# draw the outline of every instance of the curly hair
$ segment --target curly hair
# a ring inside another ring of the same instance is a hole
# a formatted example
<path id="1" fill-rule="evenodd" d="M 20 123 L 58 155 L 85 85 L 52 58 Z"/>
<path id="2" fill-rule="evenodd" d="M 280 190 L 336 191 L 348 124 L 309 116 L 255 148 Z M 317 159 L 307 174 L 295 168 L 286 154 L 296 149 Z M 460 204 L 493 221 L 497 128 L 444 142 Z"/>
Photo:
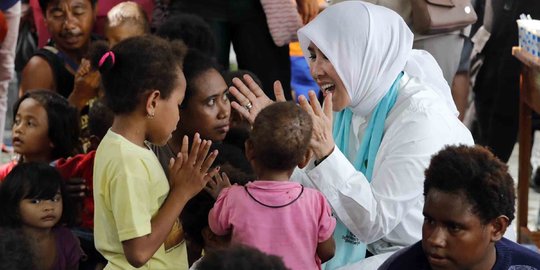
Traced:
<path id="1" fill-rule="evenodd" d="M 158 37 L 148 35 L 128 38 L 115 45 L 112 49 L 109 49 L 108 44 L 102 41 L 94 42 L 90 50 L 90 57 L 93 68 L 100 70 L 105 93 L 105 102 L 115 115 L 131 113 L 141 101 L 144 95 L 149 91 L 155 89 L 159 90 L 162 99 L 168 99 L 174 89 L 179 83 L 179 77 L 182 73 L 182 62 L 185 51 L 185 47 L 176 42 L 172 43 Z M 113 52 L 108 57 L 104 57 L 108 51 Z M 103 57 L 102 65 L 98 64 Z"/>
<path id="2" fill-rule="evenodd" d="M 281 258 L 277 256 L 264 253 L 252 247 L 237 245 L 231 247 L 209 251 L 201 260 L 195 269 L 202 270 L 246 270 L 250 269 L 267 270 L 286 270 L 288 269 Z"/>
<path id="3" fill-rule="evenodd" d="M 481 146 L 470 146 L 461 145 L 457 146 L 448 146 L 432 157 L 431 162 L 425 173 L 424 192 L 425 197 L 431 189 L 457 194 L 463 194 L 468 201 L 472 204 L 473 213 L 477 214 L 484 224 L 501 215 L 507 216 L 510 222 L 514 219 L 515 209 L 515 197 L 514 182 L 508 171 L 508 166 L 495 157 L 489 150 Z"/>
<path id="4" fill-rule="evenodd" d="M 47 113 L 48 129 L 48 136 L 53 145 L 51 156 L 53 160 L 60 158 L 66 158 L 77 153 L 80 145 L 79 138 L 80 129 L 79 124 L 79 115 L 77 109 L 69 104 L 65 98 L 57 93 L 48 90 L 36 89 L 27 92 L 14 103 L 13 110 L 13 123 L 16 122 L 17 113 L 22 102 L 29 98 L 33 99 L 39 103 L 44 108 Z"/>
<path id="5" fill-rule="evenodd" d="M 293 168 L 301 162 L 307 150 L 309 142 L 311 138 L 313 125 L 311 117 L 297 105 L 291 102 L 279 102 L 271 105 L 262 110 L 256 118 L 249 139 L 252 144 L 256 159 L 259 163 L 267 168 L 277 170 L 288 170 Z"/>
<path id="6" fill-rule="evenodd" d="M 202 75 L 206 74 L 210 70 L 215 69 L 219 74 L 219 67 L 215 61 L 215 60 L 201 52 L 200 50 L 196 49 L 189 49 L 184 59 L 183 63 L 183 67 L 184 73 L 186 80 L 186 89 L 184 99 L 181 105 L 182 108 L 185 108 L 189 101 L 196 91 L 202 90 L 196 87 L 197 83 L 197 79 Z"/>
<path id="7" fill-rule="evenodd" d="M 199 16 L 192 14 L 180 14 L 170 17 L 156 30 L 156 35 L 169 40 L 182 40 L 190 49 L 192 48 L 197 49 L 209 56 L 213 56 L 216 49 L 216 41 L 213 33 L 209 25 Z"/>
<path id="8" fill-rule="evenodd" d="M 0 221 L 0 227 L 19 228 L 23 225 L 20 214 L 20 202 L 24 199 L 43 199 L 47 200 L 53 198 L 59 190 L 62 196 L 62 205 L 63 207 L 62 216 L 59 224 L 67 223 L 72 225 L 74 221 L 74 213 L 67 195 L 65 189 L 63 180 L 59 172 L 53 167 L 46 163 L 34 162 L 20 163 L 8 174 L 3 182 L 0 186 Z"/>

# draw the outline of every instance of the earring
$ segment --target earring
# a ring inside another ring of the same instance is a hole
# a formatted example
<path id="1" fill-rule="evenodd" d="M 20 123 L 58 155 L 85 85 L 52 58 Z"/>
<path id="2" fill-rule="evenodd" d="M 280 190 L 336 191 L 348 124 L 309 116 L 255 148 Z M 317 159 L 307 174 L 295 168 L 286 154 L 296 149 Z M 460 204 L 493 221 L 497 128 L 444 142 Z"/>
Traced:
<path id="1" fill-rule="evenodd" d="M 146 117 L 149 119 L 153 119 L 155 115 L 154 112 L 150 112 L 152 113 L 147 113 Z"/>

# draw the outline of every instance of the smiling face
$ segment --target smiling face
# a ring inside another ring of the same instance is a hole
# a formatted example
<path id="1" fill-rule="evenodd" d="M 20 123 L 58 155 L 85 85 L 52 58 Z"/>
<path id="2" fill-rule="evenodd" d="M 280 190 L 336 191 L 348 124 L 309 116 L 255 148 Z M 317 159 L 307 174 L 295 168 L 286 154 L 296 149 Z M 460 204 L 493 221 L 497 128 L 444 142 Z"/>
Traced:
<path id="1" fill-rule="evenodd" d="M 436 189 L 431 189 L 426 196 L 423 212 L 425 218 L 422 230 L 422 244 L 424 251 L 432 269 L 468 269 L 472 270 L 479 269 L 491 269 L 495 262 L 496 258 L 494 243 L 496 239 L 496 235 L 494 227 L 492 223 L 483 224 L 477 214 L 473 213 L 473 207 L 468 201 L 463 194 L 456 194 L 443 192 Z"/>
<path id="2" fill-rule="evenodd" d="M 53 145 L 48 136 L 48 118 L 46 110 L 39 102 L 30 97 L 23 100 L 20 104 L 16 114 L 12 130 L 13 136 L 13 146 L 15 152 L 22 155 L 25 161 L 39 161 L 50 162 L 50 157 L 53 149 Z"/>
<path id="3" fill-rule="evenodd" d="M 63 208 L 62 201 L 62 197 L 59 189 L 53 198 L 45 199 L 23 199 L 20 203 L 20 215 L 23 226 L 40 229 L 49 229 L 53 227 L 60 219 L 62 215 Z"/>
<path id="4" fill-rule="evenodd" d="M 310 71 L 314 79 L 319 86 L 325 97 L 328 93 L 332 93 L 333 111 L 341 111 L 351 103 L 351 99 L 343 82 L 337 73 L 333 65 L 330 61 L 319 49 L 319 48 L 312 43 L 308 48 L 309 52 L 309 61 Z"/>
<path id="5" fill-rule="evenodd" d="M 95 11 L 90 0 L 56 0 L 49 3 L 45 11 L 45 23 L 52 38 L 55 42 L 57 47 L 62 50 L 69 51 L 74 51 L 86 48 L 90 40 L 90 37 L 95 18 Z"/>
<path id="6" fill-rule="evenodd" d="M 223 141 L 229 129 L 231 108 L 227 84 L 219 72 L 212 68 L 203 72 L 191 82 L 191 96 L 183 106 L 181 110 L 182 120 L 179 124 L 179 129 L 185 134 L 192 137 L 196 131 L 201 134 L 201 138 L 216 141 Z"/>

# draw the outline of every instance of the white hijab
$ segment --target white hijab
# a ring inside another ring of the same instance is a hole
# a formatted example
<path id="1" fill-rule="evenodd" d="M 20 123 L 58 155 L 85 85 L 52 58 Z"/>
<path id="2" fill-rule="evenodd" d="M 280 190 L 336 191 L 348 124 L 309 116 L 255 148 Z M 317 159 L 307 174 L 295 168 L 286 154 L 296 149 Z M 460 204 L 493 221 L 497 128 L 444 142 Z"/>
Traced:
<path id="1" fill-rule="evenodd" d="M 333 65 L 344 84 L 351 99 L 350 108 L 356 114 L 367 116 L 385 95 L 400 72 L 404 71 L 410 76 L 419 78 L 423 84 L 427 84 L 439 94 L 446 102 L 451 111 L 458 115 L 456 107 L 453 101 L 449 87 L 443 76 L 440 68 L 433 57 L 426 51 L 412 49 L 413 41 L 413 35 L 408 26 L 398 14 L 387 8 L 359 1 L 346 1 L 329 7 L 308 24 L 298 31 L 298 36 L 306 61 L 309 55 L 308 46 L 312 43 L 317 46 Z"/>

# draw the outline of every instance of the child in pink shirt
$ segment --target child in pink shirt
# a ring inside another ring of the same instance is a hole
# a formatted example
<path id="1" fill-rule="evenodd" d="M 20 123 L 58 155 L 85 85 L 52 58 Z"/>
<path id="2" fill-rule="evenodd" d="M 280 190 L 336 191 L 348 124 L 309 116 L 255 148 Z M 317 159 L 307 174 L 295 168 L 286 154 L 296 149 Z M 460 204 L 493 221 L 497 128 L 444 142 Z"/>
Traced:
<path id="1" fill-rule="evenodd" d="M 217 235 L 232 234 L 231 242 L 255 247 L 266 253 L 282 257 L 287 267 L 291 269 L 321 269 L 321 263 L 334 257 L 335 245 L 332 236 L 336 222 L 332 216 L 330 207 L 322 193 L 288 180 L 296 166 L 305 166 L 311 157 L 308 148 L 312 133 L 312 121 L 309 115 L 293 103 L 281 102 L 269 106 L 261 111 L 255 121 L 250 136 L 246 144 L 246 156 L 259 180 L 249 183 L 245 186 L 233 186 L 222 191 L 209 215 L 209 227 Z"/>

